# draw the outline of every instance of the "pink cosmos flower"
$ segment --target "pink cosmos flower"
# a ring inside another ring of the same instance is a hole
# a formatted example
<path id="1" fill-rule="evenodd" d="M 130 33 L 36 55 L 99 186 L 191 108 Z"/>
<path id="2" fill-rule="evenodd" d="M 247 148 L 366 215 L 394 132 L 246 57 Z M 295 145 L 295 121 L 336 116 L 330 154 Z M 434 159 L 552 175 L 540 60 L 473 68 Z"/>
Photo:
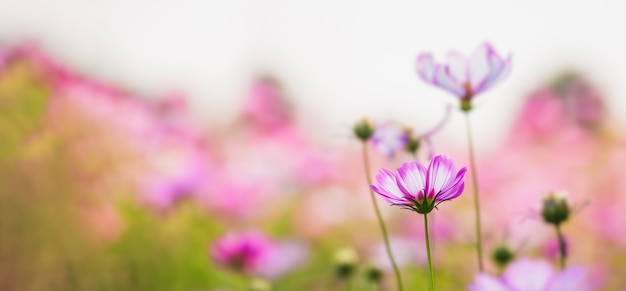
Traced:
<path id="1" fill-rule="evenodd" d="M 398 151 L 407 150 L 410 152 L 417 150 L 422 142 L 428 145 L 429 149 L 429 158 L 432 159 L 434 152 L 431 139 L 434 134 L 441 130 L 449 119 L 451 110 L 451 106 L 448 106 L 442 119 L 434 126 L 420 135 L 413 135 L 411 128 L 403 127 L 395 123 L 382 123 L 376 126 L 375 130 L 370 140 L 371 140 L 376 150 L 389 158 L 393 158 Z M 412 150 L 410 144 L 412 143 L 416 143 L 414 148 Z"/>
<path id="2" fill-rule="evenodd" d="M 280 88 L 279 83 L 273 79 L 269 78 L 262 78 L 255 81 L 252 85 L 250 90 L 250 94 L 244 105 L 242 112 L 243 117 L 249 120 L 251 124 L 261 130 L 270 132 L 276 130 L 282 129 L 287 126 L 292 122 L 292 115 L 290 106 L 283 97 Z"/>
<path id="3" fill-rule="evenodd" d="M 599 91 L 588 83 L 584 78 L 574 73 L 564 73 L 554 82 L 552 90 L 553 96 L 558 97 L 559 101 L 563 104 L 563 113 L 570 119 L 580 126 L 586 126 L 593 127 L 601 124 L 606 119 L 607 111 L 606 105 Z"/>
<path id="4" fill-rule="evenodd" d="M 48 127 L 65 141 L 64 147 L 72 158 L 73 168 L 78 181 L 87 184 L 90 190 L 111 194 L 129 186 L 138 189 L 140 200 L 160 211 L 167 210 L 182 197 L 203 192 L 209 180 L 210 173 L 209 151 L 205 136 L 193 124 L 183 96 L 178 94 L 156 101 L 152 101 L 119 88 L 75 73 L 56 62 L 38 50 L 36 46 L 27 44 L 13 50 L 12 55 L 32 62 L 50 84 L 51 94 L 47 109 Z M 100 169 L 92 165 L 103 165 Z M 97 183 L 99 187 L 93 187 L 93 183 Z"/>
<path id="5" fill-rule="evenodd" d="M 594 284 L 588 279 L 587 272 L 582 266 L 571 266 L 559 272 L 555 272 L 549 263 L 545 261 L 523 258 L 509 265 L 505 270 L 503 276 L 499 278 L 485 273 L 481 273 L 476 276 L 474 284 L 468 286 L 470 291 L 580 291 L 593 290 Z"/>
<path id="6" fill-rule="evenodd" d="M 244 273 L 250 273 L 259 268 L 261 260 L 265 253 L 269 251 L 270 245 L 269 239 L 260 233 L 250 231 L 242 233 L 229 233 L 214 243 L 212 247 L 212 257 L 216 263 L 226 268 L 229 268 Z"/>
<path id="7" fill-rule="evenodd" d="M 283 241 L 277 242 L 271 240 L 262 233 L 255 231 L 248 231 L 239 233 L 234 232 L 226 234 L 225 236 L 213 243 L 211 251 L 212 258 L 218 265 L 249 275 L 255 275 L 264 277 L 270 279 L 278 277 L 299 265 L 306 259 L 307 253 L 307 247 L 301 243 L 290 241 Z"/>
<path id="8" fill-rule="evenodd" d="M 432 55 L 428 53 L 420 54 L 416 60 L 416 67 L 418 75 L 425 81 L 450 92 L 463 100 L 469 101 L 472 97 L 488 89 L 504 77 L 510 69 L 511 65 L 511 55 L 505 59 L 498 54 L 489 43 L 485 43 L 478 47 L 469 59 L 456 52 L 450 52 L 447 56 L 447 64 L 436 64 Z"/>
<path id="9" fill-rule="evenodd" d="M 377 185 L 370 185 L 371 189 L 393 205 L 397 205 L 417 212 L 422 214 L 431 212 L 439 203 L 456 198 L 461 195 L 464 187 L 463 179 L 466 172 L 465 167 L 457 172 L 453 161 L 445 156 L 439 155 L 433 158 L 427 168 L 417 162 L 411 162 L 405 163 L 394 173 L 387 169 L 380 169 L 376 177 Z"/>
<path id="10" fill-rule="evenodd" d="M 382 154 L 389 158 L 393 158 L 397 151 L 404 149 L 406 146 L 410 136 L 410 130 L 395 123 L 383 123 L 376 126 L 374 133 L 371 140 L 375 149 Z"/>

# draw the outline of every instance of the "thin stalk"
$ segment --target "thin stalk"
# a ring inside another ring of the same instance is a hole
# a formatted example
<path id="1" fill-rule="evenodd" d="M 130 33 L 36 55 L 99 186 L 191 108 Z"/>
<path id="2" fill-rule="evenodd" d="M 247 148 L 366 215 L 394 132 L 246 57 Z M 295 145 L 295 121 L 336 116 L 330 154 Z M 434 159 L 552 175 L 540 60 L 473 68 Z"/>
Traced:
<path id="1" fill-rule="evenodd" d="M 429 233 L 428 224 L 428 218 L 427 213 L 424 213 L 424 219 L 425 235 L 426 245 L 428 260 L 428 266 L 430 278 L 429 290 L 434 291 L 435 289 L 435 283 L 434 272 L 432 264 L 431 252 L 430 245 Z"/>
<path id="2" fill-rule="evenodd" d="M 473 140 L 472 136 L 469 112 L 465 112 L 466 122 L 466 128 L 468 144 L 470 163 L 471 172 L 473 188 L 474 195 L 475 221 L 476 226 L 477 248 L 477 253 L 479 266 L 479 270 L 482 272 L 484 269 L 482 251 L 481 227 L 480 210 L 479 198 L 478 183 L 474 150 Z"/>
<path id="3" fill-rule="evenodd" d="M 400 272 L 396 262 L 393 256 L 389 241 L 388 236 L 387 230 L 381 215 L 377 201 L 374 193 L 370 187 L 370 192 L 371 200 L 375 210 L 376 216 L 380 226 L 382 233 L 386 251 L 392 265 L 397 282 L 398 288 L 399 291 L 404 291 Z M 370 168 L 368 156 L 368 147 L 366 142 L 363 142 L 363 155 L 364 165 L 368 187 L 372 184 L 372 180 L 370 174 Z"/>
<path id="4" fill-rule="evenodd" d="M 565 261 L 567 253 L 566 252 L 566 243 L 561 229 L 560 224 L 556 224 L 555 226 L 558 239 L 559 247 L 559 252 L 560 256 L 559 261 L 561 270 L 565 269 Z"/>

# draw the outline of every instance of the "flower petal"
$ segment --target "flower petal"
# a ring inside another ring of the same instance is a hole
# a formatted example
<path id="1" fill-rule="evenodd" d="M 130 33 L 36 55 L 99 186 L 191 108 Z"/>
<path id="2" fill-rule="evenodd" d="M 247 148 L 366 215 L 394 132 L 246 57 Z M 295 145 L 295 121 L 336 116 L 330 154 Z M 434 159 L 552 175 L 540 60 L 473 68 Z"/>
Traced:
<path id="1" fill-rule="evenodd" d="M 510 69 L 510 56 L 505 60 L 496 52 L 490 44 L 486 43 L 476 49 L 469 62 L 470 83 L 473 90 L 473 94 L 477 94 L 491 87 L 505 76 L 506 76 Z"/>
<path id="2" fill-rule="evenodd" d="M 370 186 L 373 191 L 382 196 L 386 200 L 392 204 L 400 203 L 405 202 L 404 195 L 402 191 L 398 187 L 394 173 L 385 168 L 380 169 L 376 177 L 377 186 L 373 185 Z"/>
<path id="3" fill-rule="evenodd" d="M 584 291 L 593 290 L 593 284 L 586 279 L 587 271 L 581 266 L 570 266 L 553 277 L 549 284 L 549 286 L 546 291 Z"/>
<path id="4" fill-rule="evenodd" d="M 439 155 L 433 158 L 430 163 L 428 167 L 426 188 L 428 195 L 435 195 L 451 183 L 453 182 L 453 178 L 455 175 L 455 166 L 452 160 L 445 156 Z M 426 197 L 429 198 L 434 198 L 432 197 Z"/>
<path id="5" fill-rule="evenodd" d="M 549 280 L 553 275 L 554 271 L 548 262 L 539 260 L 533 260 L 524 258 L 512 263 L 506 269 L 503 276 L 504 281 L 514 290 L 544 290 Z"/>
<path id="6" fill-rule="evenodd" d="M 376 150 L 389 158 L 393 158 L 396 152 L 403 149 L 408 141 L 409 137 L 409 132 L 404 128 L 398 125 L 391 123 L 384 123 L 377 126 L 371 139 L 372 142 Z"/>
<path id="7" fill-rule="evenodd" d="M 499 280 L 491 275 L 483 273 L 479 273 L 481 274 L 476 275 L 474 284 L 468 286 L 469 291 L 509 291 L 511 290 Z"/>
<path id="8" fill-rule="evenodd" d="M 434 79 L 435 67 L 435 63 L 431 54 L 420 54 L 416 59 L 416 69 L 419 76 L 425 81 L 429 83 L 433 83 Z"/>
<path id="9" fill-rule="evenodd" d="M 424 194 L 423 190 L 425 189 L 426 173 L 426 168 L 418 162 L 413 161 L 413 162 L 404 163 L 398 170 L 398 178 L 397 182 L 398 186 L 403 193 L 408 197 L 415 199 L 422 199 Z"/>
<path id="10" fill-rule="evenodd" d="M 435 66 L 435 73 L 434 77 L 433 84 L 458 96 L 461 97 L 465 96 L 466 91 L 463 86 L 454 79 L 450 74 L 447 67 L 440 65 Z"/>
<path id="11" fill-rule="evenodd" d="M 450 52 L 447 56 L 448 66 L 447 64 L 448 71 L 451 77 L 453 77 L 456 82 L 460 84 L 464 84 L 464 83 L 468 82 L 469 77 L 468 66 L 468 61 L 464 56 L 457 52 Z"/>
<path id="12" fill-rule="evenodd" d="M 488 58 L 489 51 L 493 51 L 489 43 L 485 43 L 476 48 L 476 49 L 472 54 L 469 60 L 469 68 L 468 68 L 470 75 L 470 84 L 472 88 L 475 88 L 485 80 L 490 71 L 490 67 L 489 63 Z"/>
<path id="13" fill-rule="evenodd" d="M 461 195 L 463 191 L 464 187 L 464 183 L 463 179 L 467 170 L 465 167 L 458 172 L 454 181 L 445 187 L 437 197 L 437 202 L 447 201 L 455 198 Z"/>

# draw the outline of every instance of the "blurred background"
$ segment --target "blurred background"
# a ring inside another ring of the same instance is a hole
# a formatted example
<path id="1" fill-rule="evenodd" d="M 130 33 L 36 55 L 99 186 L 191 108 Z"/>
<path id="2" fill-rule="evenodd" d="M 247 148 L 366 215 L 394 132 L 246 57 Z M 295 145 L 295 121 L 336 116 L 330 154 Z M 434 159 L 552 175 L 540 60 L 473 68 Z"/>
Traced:
<path id="1" fill-rule="evenodd" d="M 433 52 L 440 61 L 450 49 L 469 56 L 478 44 L 488 41 L 504 56 L 512 54 L 513 66 L 508 78 L 478 98 L 472 116 L 478 149 L 479 180 L 486 209 L 483 218 L 488 249 L 505 243 L 519 255 L 554 259 L 554 232 L 535 215 L 545 193 L 557 189 L 567 190 L 575 211 L 565 228 L 570 253 L 568 261 L 584 265 L 602 290 L 622 290 L 626 282 L 612 271 L 626 267 L 624 224 L 626 204 L 626 185 L 621 176 L 621 167 L 626 161 L 626 102 L 624 21 L 618 1 L 529 1 L 514 3 L 498 1 L 240 1 L 154 1 L 0 0 L 0 290 L 246 290 L 252 285 L 271 284 L 275 290 L 344 290 L 346 284 L 336 275 L 337 253 L 347 248 L 357 253 L 356 291 L 369 284 L 368 269 L 382 269 L 381 289 L 394 290 L 367 188 L 359 143 L 352 135 L 352 126 L 364 116 L 374 123 L 393 121 L 423 133 L 441 120 L 449 103 L 454 109 L 444 127 L 432 138 L 435 152 L 452 156 L 460 167 L 467 165 L 464 122 L 454 97 L 417 79 L 414 62 L 418 52 Z M 436 213 L 436 265 L 442 290 L 460 290 L 472 282 L 476 272 L 470 191 Z M 427 280 L 420 216 L 390 208 L 380 200 L 397 252 L 406 255 L 402 267 L 408 285 L 417 288 Z M 238 235 L 253 241 L 263 256 L 250 266 L 223 258 L 225 241 L 237 241 Z M 381 167 L 395 168 L 412 156 L 402 152 L 391 158 L 372 150 L 372 175 Z M 420 150 L 420 158 L 427 159 L 427 150 Z"/>

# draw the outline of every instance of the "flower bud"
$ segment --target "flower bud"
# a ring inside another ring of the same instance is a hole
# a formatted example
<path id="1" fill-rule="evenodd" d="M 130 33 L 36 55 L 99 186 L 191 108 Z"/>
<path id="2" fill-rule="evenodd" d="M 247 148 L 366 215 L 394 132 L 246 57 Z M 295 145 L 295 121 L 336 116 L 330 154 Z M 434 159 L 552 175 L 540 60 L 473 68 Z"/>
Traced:
<path id="1" fill-rule="evenodd" d="M 570 211 L 566 198 L 566 193 L 559 191 L 549 193 L 543 201 L 542 214 L 545 222 L 552 224 L 558 225 L 568 219 Z"/>
<path id="2" fill-rule="evenodd" d="M 504 245 L 498 245 L 492 252 L 491 257 L 494 263 L 500 267 L 501 269 L 506 267 L 510 261 L 511 262 L 514 259 L 515 255 L 511 249 L 508 246 Z"/>
<path id="3" fill-rule="evenodd" d="M 366 269 L 365 274 L 365 276 L 367 281 L 373 284 L 378 284 L 381 282 L 382 276 L 382 271 L 378 268 L 374 266 L 370 266 Z"/>
<path id="4" fill-rule="evenodd" d="M 358 255 L 356 251 L 352 248 L 347 247 L 339 250 L 335 253 L 334 257 L 336 272 L 338 277 L 344 279 L 350 278 L 354 273 L 356 269 L 356 265 L 358 260 Z"/>
<path id="5" fill-rule="evenodd" d="M 368 119 L 364 118 L 356 124 L 353 128 L 353 131 L 359 140 L 364 141 L 364 142 L 370 139 L 374 132 L 374 128 L 370 121 Z"/>
<path id="6" fill-rule="evenodd" d="M 468 112 L 473 108 L 472 105 L 471 98 L 463 98 L 465 99 L 461 99 L 460 104 L 460 109 L 464 112 Z"/>
<path id="7" fill-rule="evenodd" d="M 420 144 L 420 140 L 418 138 L 412 137 L 408 140 L 408 141 L 406 145 L 406 149 L 409 153 L 414 154 L 416 153 L 419 148 Z"/>

